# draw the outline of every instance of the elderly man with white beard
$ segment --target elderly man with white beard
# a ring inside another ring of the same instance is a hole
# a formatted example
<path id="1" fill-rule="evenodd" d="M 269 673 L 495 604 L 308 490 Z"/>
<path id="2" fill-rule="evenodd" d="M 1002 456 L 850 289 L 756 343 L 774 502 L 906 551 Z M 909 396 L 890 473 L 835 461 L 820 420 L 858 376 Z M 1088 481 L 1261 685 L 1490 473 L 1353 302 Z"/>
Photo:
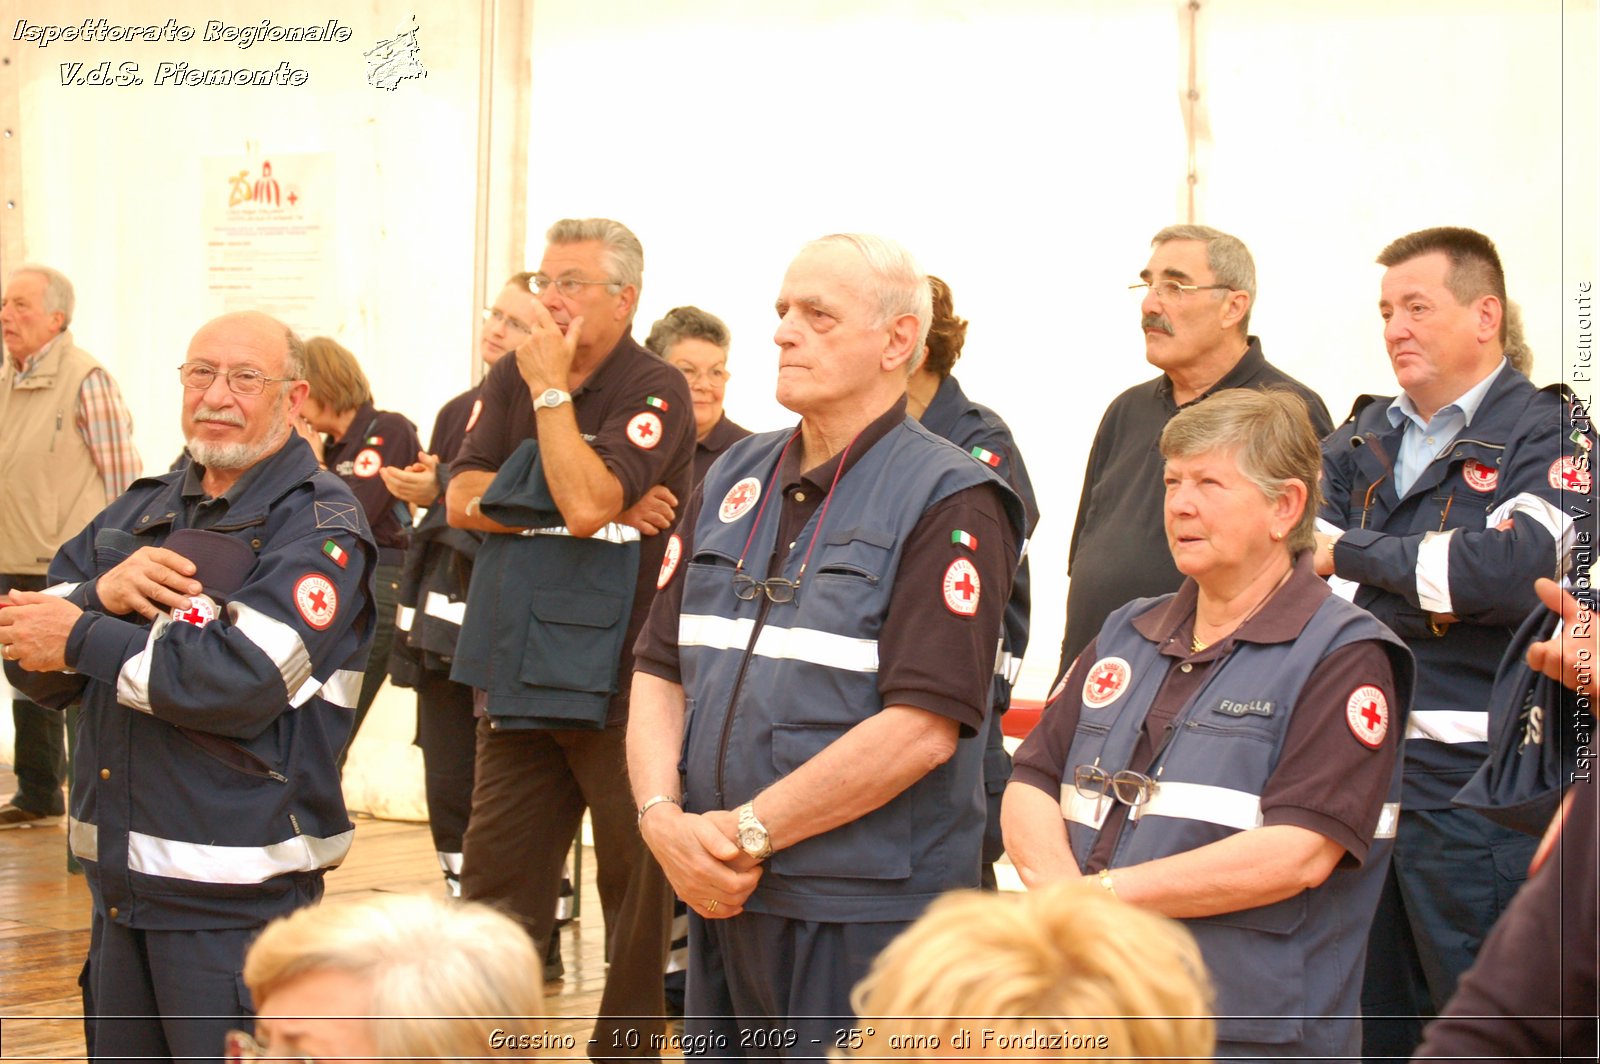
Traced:
<path id="1" fill-rule="evenodd" d="M 138 480 L 54 556 L 45 593 L 14 592 L 0 601 L 0 652 L 10 684 L 46 707 L 82 701 L 68 833 L 72 852 L 83 862 L 94 903 L 89 954 L 81 984 L 89 1056 L 217 1059 L 228 1028 L 248 1027 L 251 1013 L 238 976 L 248 943 L 269 920 L 320 899 L 324 873 L 342 861 L 354 833 L 342 799 L 336 757 L 347 737 L 375 620 L 370 588 L 376 550 L 358 502 L 339 478 L 323 470 L 291 424 L 307 394 L 300 341 L 285 325 L 263 314 L 248 311 L 220 317 L 199 329 L 178 372 L 190 464 L 160 477 Z"/>

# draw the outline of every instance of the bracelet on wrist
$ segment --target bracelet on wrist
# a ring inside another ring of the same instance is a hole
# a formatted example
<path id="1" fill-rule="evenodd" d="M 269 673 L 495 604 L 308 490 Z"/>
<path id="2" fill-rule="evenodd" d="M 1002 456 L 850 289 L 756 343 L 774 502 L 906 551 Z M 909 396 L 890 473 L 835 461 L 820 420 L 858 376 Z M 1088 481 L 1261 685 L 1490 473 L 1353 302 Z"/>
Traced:
<path id="1" fill-rule="evenodd" d="M 642 803 L 637 812 L 636 824 L 642 822 L 643 817 L 650 809 L 659 804 L 668 803 L 681 807 L 680 799 L 671 795 L 659 794 L 649 798 Z"/>

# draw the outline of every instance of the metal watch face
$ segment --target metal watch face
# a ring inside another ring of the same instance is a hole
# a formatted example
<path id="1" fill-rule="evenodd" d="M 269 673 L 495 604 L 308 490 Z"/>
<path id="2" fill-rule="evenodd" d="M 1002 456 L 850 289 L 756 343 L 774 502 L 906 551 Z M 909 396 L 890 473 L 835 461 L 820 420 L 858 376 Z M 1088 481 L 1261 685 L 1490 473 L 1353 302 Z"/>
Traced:
<path id="1" fill-rule="evenodd" d="M 539 407 L 553 408 L 559 406 L 569 398 L 565 393 L 558 389 L 551 388 L 540 395 L 539 402 Z"/>
<path id="2" fill-rule="evenodd" d="M 748 854 L 754 856 L 762 853 L 768 847 L 768 838 L 767 833 L 758 827 L 747 825 L 739 829 L 740 847 Z"/>

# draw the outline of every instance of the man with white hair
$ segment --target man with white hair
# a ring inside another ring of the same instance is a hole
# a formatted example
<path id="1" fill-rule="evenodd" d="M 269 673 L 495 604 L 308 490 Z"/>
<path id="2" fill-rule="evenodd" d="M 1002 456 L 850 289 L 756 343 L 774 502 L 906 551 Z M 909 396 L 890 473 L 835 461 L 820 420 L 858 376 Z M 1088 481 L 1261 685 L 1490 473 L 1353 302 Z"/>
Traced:
<path id="1" fill-rule="evenodd" d="M 113 378 L 91 355 L 76 346 L 68 329 L 74 310 L 74 290 L 60 270 L 29 263 L 12 272 L 0 298 L 0 329 L 8 356 L 0 367 L 0 595 L 11 590 L 41 591 L 45 572 L 54 552 L 112 499 L 122 493 L 142 469 L 134 444 L 132 421 Z M 66 811 L 62 790 L 66 768 L 63 714 L 14 695 L 16 794 L 0 811 L 0 830 L 52 822 Z"/>
<path id="2" fill-rule="evenodd" d="M 643 836 L 692 914 L 685 1034 L 709 1038 L 732 1054 L 817 1056 L 833 1047 L 839 1020 L 850 1015 L 849 992 L 877 952 L 944 890 L 978 887 L 983 829 L 982 757 L 1001 622 L 1018 558 L 1024 521 L 1019 501 L 992 469 L 907 418 L 907 380 L 923 353 L 932 310 L 927 278 L 903 249 L 880 238 L 840 234 L 808 244 L 788 268 L 778 299 L 779 402 L 802 416 L 799 427 L 737 441 L 711 469 L 671 540 L 657 582 L 662 588 L 638 646 L 627 751 Z"/>
<path id="3" fill-rule="evenodd" d="M 93 903 L 88 959 L 81 981 L 89 1056 L 215 1059 L 228 1028 L 247 1026 L 250 1009 L 237 977 L 248 943 L 267 921 L 321 898 L 324 873 L 341 862 L 353 839 L 335 759 L 347 739 L 375 621 L 370 585 L 377 552 L 360 506 L 340 478 L 319 469 L 312 449 L 290 426 L 307 393 L 299 338 L 266 314 L 247 312 L 221 316 L 198 330 L 177 373 L 183 389 L 182 424 L 192 462 L 160 477 L 140 479 L 56 552 L 45 593 L 14 591 L 0 601 L 0 651 L 10 683 L 45 706 L 80 701 L 69 844 L 84 867 Z"/>

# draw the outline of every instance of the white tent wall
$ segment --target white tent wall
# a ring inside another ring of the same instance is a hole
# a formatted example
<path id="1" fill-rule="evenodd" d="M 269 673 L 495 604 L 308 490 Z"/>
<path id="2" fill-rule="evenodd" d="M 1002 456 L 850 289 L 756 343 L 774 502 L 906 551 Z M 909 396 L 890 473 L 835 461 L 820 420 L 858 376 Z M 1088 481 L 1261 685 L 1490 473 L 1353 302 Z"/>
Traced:
<path id="1" fill-rule="evenodd" d="M 826 232 L 863 228 L 897 238 L 951 285 L 971 329 L 959 374 L 968 392 L 1008 418 L 1030 463 L 1044 517 L 1033 544 L 1033 641 L 1018 694 L 1043 698 L 1056 663 L 1065 601 L 1067 548 L 1089 441 L 1106 402 L 1154 371 L 1143 361 L 1133 282 L 1157 228 L 1187 219 L 1188 4 L 1171 0 L 819 0 L 785 5 L 709 0 L 489 0 L 499 18 L 528 17 L 531 81 L 496 82 L 495 112 L 526 108 L 526 212 L 494 208 L 517 232 L 481 223 L 478 168 L 482 18 L 477 7 L 432 0 L 338 5 L 348 44 L 32 44 L 12 39 L 17 21 L 205 24 L 217 7 L 191 0 L 84 3 L 2 0 L 0 14 L 0 118 L 18 123 L 23 140 L 0 140 L 1 163 L 0 254 L 59 265 L 79 286 L 75 336 L 114 370 L 135 410 L 147 468 L 163 468 L 181 445 L 172 372 L 193 329 L 210 314 L 200 205 L 205 156 L 328 153 L 337 201 L 326 252 L 334 267 L 335 334 L 365 362 L 380 405 L 407 413 L 426 435 L 439 404 L 469 381 L 472 317 L 484 275 L 523 264 L 481 246 L 513 234 L 536 265 L 547 224 L 560 216 L 613 215 L 641 235 L 647 266 L 636 335 L 672 306 L 692 302 L 726 318 L 734 334 L 730 414 L 755 429 L 792 421 L 774 401 L 773 295 L 798 245 Z M 1397 234 L 1434 224 L 1473 225 L 1497 239 L 1536 354 L 1536 380 L 1555 380 L 1575 342 L 1574 286 L 1594 277 L 1594 0 L 1354 0 L 1338 4 L 1208 0 L 1195 14 L 1198 100 L 1195 220 L 1239 234 L 1257 255 L 1261 302 L 1251 324 L 1273 361 L 1319 389 L 1337 419 L 1357 394 L 1391 389 L 1375 307 L 1378 249 Z M 354 801 L 390 812 L 416 807 L 421 778 L 408 754 L 410 693 L 385 690 L 346 776 Z M 220 66 L 271 67 L 284 59 L 310 73 L 302 88 L 63 87 L 59 64 L 105 60 Z M 408 26 L 414 12 L 426 77 L 385 92 L 367 85 L 361 52 Z M 321 24 L 331 4 L 227 4 L 227 23 Z M 9 718 L 0 723 L 0 758 L 9 748 Z"/>

